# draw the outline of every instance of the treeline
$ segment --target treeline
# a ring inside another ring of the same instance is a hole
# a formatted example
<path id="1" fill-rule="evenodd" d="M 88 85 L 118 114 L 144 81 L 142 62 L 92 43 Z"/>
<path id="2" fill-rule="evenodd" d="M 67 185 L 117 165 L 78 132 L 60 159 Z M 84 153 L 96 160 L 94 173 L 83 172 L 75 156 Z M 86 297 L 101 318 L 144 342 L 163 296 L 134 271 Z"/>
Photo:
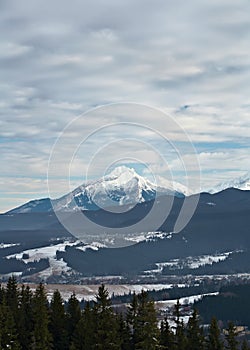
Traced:
<path id="1" fill-rule="evenodd" d="M 158 290 L 150 290 L 147 292 L 150 299 L 154 300 L 154 301 L 174 299 L 178 299 L 195 295 L 212 293 L 220 291 L 222 285 L 221 281 L 213 281 L 213 283 L 205 281 L 203 281 L 197 285 L 197 282 L 185 287 L 181 287 L 181 288 L 177 285 L 170 288 L 166 288 Z M 130 303 L 133 293 L 129 292 L 128 294 L 120 295 L 112 295 L 111 299 L 113 304 Z M 228 282 L 223 282 L 226 283 Z"/>
<path id="2" fill-rule="evenodd" d="M 3 257 L 4 258 L 0 258 L 0 274 L 9 274 L 13 272 L 13 271 L 22 273 L 22 276 L 26 276 L 34 274 L 44 270 L 50 266 L 49 261 L 49 259 L 45 258 L 39 260 L 31 261 L 26 263 L 23 261 L 14 257 L 13 258 L 9 258 Z"/>
<path id="3" fill-rule="evenodd" d="M 233 319 L 236 324 L 248 326 L 250 329 L 250 284 L 243 285 L 233 285 L 225 286 L 221 287 L 218 296 L 205 296 L 200 300 L 195 303 L 195 307 L 198 309 L 204 323 L 208 323 L 213 315 L 215 316 L 224 323 Z"/>
<path id="4" fill-rule="evenodd" d="M 249 349 L 246 340 L 240 345 L 237 339 L 236 329 L 231 322 L 224 337 L 222 335 L 216 319 L 212 319 L 209 329 L 206 335 L 200 324 L 199 317 L 195 309 L 186 325 L 184 325 L 181 314 L 179 301 L 175 306 L 173 314 L 174 318 L 174 324 L 172 328 L 166 318 L 159 324 L 154 302 L 149 298 L 147 292 L 143 291 L 138 295 L 134 295 L 125 313 L 116 313 L 112 307 L 108 292 L 104 285 L 100 285 L 95 302 L 86 304 L 82 311 L 79 302 L 73 293 L 69 299 L 66 306 L 58 290 L 54 291 L 51 301 L 48 301 L 44 284 L 39 284 L 33 293 L 28 286 L 18 287 L 16 279 L 12 276 L 5 287 L 0 287 L 0 349 L 25 350 L 116 350 L 154 350 L 158 349 L 167 350 L 222 350 L 226 349 L 233 350 L 240 349 L 245 350 Z"/>

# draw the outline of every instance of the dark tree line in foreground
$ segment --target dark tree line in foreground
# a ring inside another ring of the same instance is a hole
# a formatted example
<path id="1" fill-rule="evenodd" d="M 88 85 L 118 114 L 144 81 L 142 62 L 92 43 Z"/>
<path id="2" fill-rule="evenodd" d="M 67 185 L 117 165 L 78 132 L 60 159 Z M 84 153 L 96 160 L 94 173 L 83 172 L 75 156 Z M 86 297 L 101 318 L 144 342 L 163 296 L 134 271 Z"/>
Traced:
<path id="1" fill-rule="evenodd" d="M 168 350 L 222 350 L 226 349 L 233 350 L 240 349 L 245 350 L 249 349 L 246 341 L 239 345 L 234 325 L 230 322 L 225 337 L 222 337 L 216 319 L 212 319 L 208 333 L 204 335 L 196 309 L 192 314 L 186 326 L 181 319 L 179 301 L 175 306 L 174 312 L 175 320 L 174 331 L 170 326 L 167 320 L 162 321 L 159 328 L 154 302 L 150 300 L 147 293 L 143 291 L 138 295 L 134 294 L 125 314 L 115 313 L 112 307 L 108 292 L 102 284 L 99 288 L 95 303 L 86 303 L 84 310 L 81 310 L 79 301 L 73 293 L 66 306 L 58 290 L 54 292 L 51 302 L 49 303 L 46 294 L 45 287 L 41 283 L 33 293 L 27 285 L 19 288 L 14 277 L 10 277 L 6 287 L 0 287 L 0 349 L 25 350 L 47 350 L 51 349 L 58 350 L 153 350 L 157 349 Z"/>

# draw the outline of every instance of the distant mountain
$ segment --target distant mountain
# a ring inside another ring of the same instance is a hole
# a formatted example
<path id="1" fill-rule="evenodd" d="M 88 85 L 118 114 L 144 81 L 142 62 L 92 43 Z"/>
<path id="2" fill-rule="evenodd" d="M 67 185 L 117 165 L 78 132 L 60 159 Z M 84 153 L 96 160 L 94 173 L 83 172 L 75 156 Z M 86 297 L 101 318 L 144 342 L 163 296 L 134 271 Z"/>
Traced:
<path id="1" fill-rule="evenodd" d="M 58 199 L 52 200 L 48 198 L 35 200 L 29 202 L 8 212 L 8 214 L 18 213 L 49 212 L 53 210 L 58 211 L 99 210 L 97 209 L 110 207 L 141 203 L 149 201 L 161 195 L 168 195 L 182 198 L 189 193 L 188 189 L 184 186 L 176 182 L 172 182 L 162 178 L 160 180 L 160 184 L 156 185 L 145 178 L 137 174 L 134 169 L 123 166 L 121 166 L 114 169 L 111 173 L 96 181 L 89 182 L 78 187 L 74 190 Z"/>
<path id="2" fill-rule="evenodd" d="M 207 190 L 206 192 L 213 194 L 224 190 L 229 188 L 233 188 L 237 189 L 250 191 L 250 173 L 245 174 L 245 175 L 235 179 L 223 182 L 219 184 L 214 187 Z"/>
<path id="3" fill-rule="evenodd" d="M 250 255 L 250 237 L 249 232 L 250 218 L 249 214 L 250 208 L 250 192 L 234 189 L 228 189 L 216 194 L 202 193 L 196 210 L 189 223 L 181 232 L 173 233 L 176 219 L 184 200 L 176 197 L 171 211 L 165 222 L 157 229 L 164 234 L 156 234 L 153 239 L 148 239 L 146 234 L 146 225 L 143 238 L 143 232 L 130 236 L 130 234 L 124 235 L 125 239 L 134 240 L 137 244 L 115 249 L 102 248 L 97 251 L 88 250 L 83 252 L 74 247 L 70 247 L 57 255 L 58 259 L 63 259 L 72 268 L 88 276 L 95 275 L 141 273 L 146 270 L 156 270 L 160 265 L 168 266 L 177 261 L 188 258 L 194 261 L 202 256 L 206 258 L 208 266 L 197 269 L 186 268 L 185 260 L 179 262 L 183 271 L 174 271 L 170 274 L 209 274 L 218 273 L 222 274 L 241 273 L 250 273 L 249 263 Z M 133 223 L 145 208 L 145 204 L 141 203 L 130 212 L 121 218 L 120 227 L 123 221 Z M 103 222 L 115 222 L 115 214 L 110 214 L 104 219 L 105 213 L 98 212 L 99 220 Z M 157 203 L 157 211 L 161 211 L 164 206 L 164 197 L 160 197 Z M 223 258 L 218 258 L 218 254 L 225 254 L 225 263 L 220 262 Z M 187 197 L 187 201 L 191 201 L 193 197 Z M 129 228 L 124 228 L 124 232 L 129 232 Z M 150 221 L 147 226 L 150 229 Z M 211 268 L 210 262 L 214 262 Z M 105 227 L 105 232 L 109 231 Z"/>
<path id="4" fill-rule="evenodd" d="M 158 187 L 168 189 L 173 192 L 183 194 L 186 196 L 189 196 L 193 194 L 193 191 L 192 191 L 184 185 L 175 181 L 170 181 L 165 178 L 160 176 L 156 176 L 156 180 L 157 184 Z"/>
<path id="5" fill-rule="evenodd" d="M 22 276 L 43 270 L 46 275 L 61 281 L 77 280 L 78 276 L 72 278 L 65 269 L 70 268 L 84 276 L 113 275 L 132 275 L 146 273 L 153 273 L 167 275 L 191 274 L 196 275 L 250 273 L 249 261 L 250 257 L 250 237 L 249 233 L 250 219 L 250 192 L 230 188 L 215 194 L 201 193 L 196 210 L 190 221 L 182 231 L 174 233 L 175 224 L 184 201 L 191 204 L 194 196 L 182 197 L 174 197 L 173 205 L 169 213 L 167 202 L 173 199 L 169 196 L 161 196 L 155 201 L 142 202 L 130 209 L 121 213 L 117 213 L 101 209 L 94 211 L 89 210 L 83 211 L 83 215 L 76 211 L 64 213 L 68 220 L 74 223 L 75 229 L 83 233 L 82 241 L 86 244 L 76 243 L 76 239 L 64 228 L 53 212 L 29 212 L 20 214 L 16 213 L 0 215 L 0 240 L 2 244 L 0 248 L 0 275 L 15 272 L 22 272 Z M 153 216 L 146 216 L 154 203 L 156 209 Z M 135 231 L 132 226 L 141 220 L 140 230 Z M 158 220 L 162 213 L 167 214 L 163 224 Z M 59 274 L 57 278 L 51 271 L 51 267 Z M 94 231 L 91 222 L 97 223 Z M 195 269 L 192 265 L 198 265 Z M 41 278 L 40 274 L 37 279 Z"/>
<path id="6" fill-rule="evenodd" d="M 45 198 L 41 199 L 38 199 L 30 201 L 22 205 L 7 212 L 6 214 L 25 213 L 35 213 L 48 212 L 52 211 L 52 204 L 50 198 Z"/>

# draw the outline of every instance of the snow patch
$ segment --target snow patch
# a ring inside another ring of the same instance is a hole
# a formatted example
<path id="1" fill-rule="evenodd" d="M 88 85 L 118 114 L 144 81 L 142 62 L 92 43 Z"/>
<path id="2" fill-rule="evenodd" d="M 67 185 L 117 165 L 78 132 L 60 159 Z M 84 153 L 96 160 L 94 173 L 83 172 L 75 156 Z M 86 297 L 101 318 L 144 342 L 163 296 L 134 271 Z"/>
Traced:
<path id="1" fill-rule="evenodd" d="M 91 249 L 97 251 L 100 249 L 98 248 L 104 248 L 108 247 L 104 244 L 100 242 L 92 242 L 91 244 L 83 245 L 77 245 L 76 248 L 85 252 L 87 249 Z"/>
<path id="2" fill-rule="evenodd" d="M 145 270 L 144 273 L 149 274 L 158 274 L 162 273 L 164 267 L 168 267 L 173 270 L 178 269 L 188 268 L 193 269 L 199 268 L 200 266 L 211 265 L 214 263 L 217 263 L 224 260 L 228 258 L 230 254 L 234 253 L 231 251 L 232 252 L 227 252 L 219 254 L 211 255 L 205 255 L 201 256 L 193 257 L 190 256 L 182 259 L 172 259 L 166 262 L 159 262 L 155 264 L 158 268 L 150 270 Z"/>
<path id="3" fill-rule="evenodd" d="M 73 270 L 61 259 L 59 261 L 56 257 L 56 251 L 65 251 L 66 246 L 75 246 L 76 244 L 80 244 L 80 241 L 65 241 L 65 242 L 57 244 L 44 247 L 25 250 L 17 254 L 13 254 L 5 257 L 9 259 L 11 258 L 15 258 L 22 261 L 27 264 L 29 262 L 39 261 L 41 259 L 49 259 L 49 263 L 50 267 L 42 271 L 37 273 L 36 276 L 45 279 L 53 275 L 60 275 L 64 272 L 69 272 Z M 23 258 L 24 256 L 25 254 L 25 258 Z"/>
<path id="4" fill-rule="evenodd" d="M 229 188 L 233 188 L 237 189 L 250 191 L 250 173 L 246 173 L 246 174 L 238 178 L 220 183 L 214 187 L 210 189 L 206 190 L 206 192 L 213 194 L 217 193 Z"/>
<path id="5" fill-rule="evenodd" d="M 204 296 L 215 296 L 219 294 L 219 292 L 214 292 L 212 293 L 202 294 L 183 297 L 179 299 L 180 305 L 192 304 L 197 301 L 201 300 Z M 163 310 L 163 311 L 172 306 L 176 305 L 177 301 L 177 299 L 170 299 L 172 300 L 156 301 L 156 303 L 157 307 L 161 310 Z"/>
<path id="6" fill-rule="evenodd" d="M 125 237 L 125 240 L 130 241 L 137 243 L 143 242 L 144 241 L 148 242 L 150 241 L 154 241 L 158 239 L 166 239 L 164 238 L 171 239 L 172 237 L 173 232 L 168 233 L 157 231 L 153 232 L 144 232 L 137 234 L 132 234 Z"/>
<path id="7" fill-rule="evenodd" d="M 0 243 L 0 249 L 8 248 L 11 247 L 18 246 L 21 244 L 19 243 Z"/>

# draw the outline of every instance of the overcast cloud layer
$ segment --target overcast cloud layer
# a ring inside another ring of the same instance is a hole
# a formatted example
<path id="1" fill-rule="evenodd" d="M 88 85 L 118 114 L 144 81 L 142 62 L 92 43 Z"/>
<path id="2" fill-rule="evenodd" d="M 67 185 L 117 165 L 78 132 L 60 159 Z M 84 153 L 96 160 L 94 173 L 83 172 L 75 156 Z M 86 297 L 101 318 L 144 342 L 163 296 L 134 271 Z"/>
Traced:
<path id="1" fill-rule="evenodd" d="M 78 1 L 0 0 L 0 160 L 1 164 L 0 185 L 0 211 L 4 211 L 33 198 L 48 196 L 47 185 L 47 165 L 52 146 L 62 130 L 77 116 L 96 106 L 125 101 L 151 105 L 167 112 L 186 130 L 197 151 L 197 156 L 201 166 L 201 182 L 203 188 L 210 187 L 216 183 L 242 175 L 250 170 L 249 144 L 250 128 L 250 2 L 246 0 L 175 1 L 167 0 L 151 1 L 145 0 L 129 1 Z M 169 169 L 179 174 L 178 182 L 182 180 L 178 159 L 169 156 L 167 169 L 160 165 L 155 157 L 148 154 L 148 166 L 159 175 L 166 176 Z M 63 188 L 59 185 L 64 181 L 59 170 L 54 179 L 55 189 L 52 195 L 56 196 Z M 91 142 L 88 142 L 78 161 L 86 165 L 83 155 L 91 152 Z M 102 170 L 99 161 L 98 166 L 92 166 L 91 176 L 97 178 Z M 73 170 L 73 185 L 77 185 L 82 174 L 77 174 L 77 165 Z M 127 145 L 127 158 L 138 158 L 141 148 L 136 155 Z M 161 143 L 154 140 L 152 145 L 163 152 Z M 117 157 L 124 146 L 122 142 L 116 149 Z M 148 143 L 155 138 L 147 134 L 144 141 Z M 86 115 L 86 130 L 90 122 Z M 160 128 L 156 121 L 156 130 Z"/>

